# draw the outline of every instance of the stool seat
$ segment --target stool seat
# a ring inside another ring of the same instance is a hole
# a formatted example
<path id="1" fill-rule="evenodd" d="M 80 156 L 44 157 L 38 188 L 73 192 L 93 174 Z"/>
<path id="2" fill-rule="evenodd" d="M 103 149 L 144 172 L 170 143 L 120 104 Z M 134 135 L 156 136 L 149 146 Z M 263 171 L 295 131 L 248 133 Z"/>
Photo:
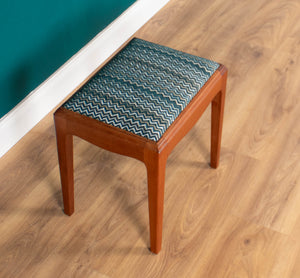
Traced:
<path id="1" fill-rule="evenodd" d="M 133 39 L 112 59 L 102 68 L 62 106 L 67 109 L 81 114 L 154 141 L 158 141 L 168 128 L 180 114 L 220 65 L 218 63 L 139 39 Z"/>

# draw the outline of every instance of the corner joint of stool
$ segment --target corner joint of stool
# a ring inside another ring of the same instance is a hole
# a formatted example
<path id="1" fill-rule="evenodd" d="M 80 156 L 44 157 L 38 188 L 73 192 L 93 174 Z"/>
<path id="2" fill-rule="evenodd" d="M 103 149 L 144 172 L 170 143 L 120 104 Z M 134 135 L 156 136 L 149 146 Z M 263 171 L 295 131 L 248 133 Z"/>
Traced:
<path id="1" fill-rule="evenodd" d="M 218 69 L 219 73 L 220 71 L 221 76 L 223 76 L 227 74 L 228 70 L 224 65 L 220 64 L 219 68 Z"/>

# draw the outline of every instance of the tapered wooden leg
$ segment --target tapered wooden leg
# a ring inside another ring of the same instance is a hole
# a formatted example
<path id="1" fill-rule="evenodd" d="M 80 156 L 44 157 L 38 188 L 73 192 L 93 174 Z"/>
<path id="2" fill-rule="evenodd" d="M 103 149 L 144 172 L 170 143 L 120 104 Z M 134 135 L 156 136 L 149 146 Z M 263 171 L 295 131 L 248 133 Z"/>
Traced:
<path id="1" fill-rule="evenodd" d="M 222 89 L 214 98 L 212 102 L 211 119 L 211 167 L 213 168 L 217 168 L 219 164 L 220 155 L 221 141 L 222 129 L 223 123 L 224 105 L 225 101 L 226 83 L 227 74 L 225 73 L 223 76 L 223 85 Z"/>
<path id="2" fill-rule="evenodd" d="M 161 249 L 162 241 L 163 214 L 164 198 L 165 169 L 166 167 L 166 159 L 163 158 L 156 154 L 146 162 L 148 183 L 148 201 L 149 211 L 150 233 L 150 250 L 154 253 L 158 254 Z"/>
<path id="3" fill-rule="evenodd" d="M 73 139 L 72 135 L 66 133 L 66 125 L 65 120 L 59 117 L 54 116 L 55 120 L 56 136 L 59 162 L 61 181 L 63 197 L 64 209 L 65 214 L 69 215 L 69 216 L 73 214 L 74 210 L 74 188 L 73 165 Z"/>

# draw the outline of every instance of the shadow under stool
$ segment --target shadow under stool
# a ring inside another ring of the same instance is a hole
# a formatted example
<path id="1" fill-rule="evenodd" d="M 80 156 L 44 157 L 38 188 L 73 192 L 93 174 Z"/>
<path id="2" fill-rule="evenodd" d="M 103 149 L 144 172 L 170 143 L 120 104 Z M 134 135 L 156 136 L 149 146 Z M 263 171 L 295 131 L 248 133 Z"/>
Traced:
<path id="1" fill-rule="evenodd" d="M 149 217 L 150 227 L 150 248 L 152 252 L 157 253 L 161 250 L 162 238 L 165 171 L 168 156 L 176 145 L 188 132 L 195 124 L 210 103 L 212 103 L 211 124 L 211 167 L 216 168 L 219 163 L 221 139 L 227 72 L 224 66 L 212 61 L 139 39 L 134 38 L 103 66 L 94 73 L 54 114 L 59 162 L 64 206 L 64 212 L 70 216 L 74 211 L 73 143 L 72 135 L 77 136 L 104 149 L 140 160 L 144 163 L 147 169 Z"/>

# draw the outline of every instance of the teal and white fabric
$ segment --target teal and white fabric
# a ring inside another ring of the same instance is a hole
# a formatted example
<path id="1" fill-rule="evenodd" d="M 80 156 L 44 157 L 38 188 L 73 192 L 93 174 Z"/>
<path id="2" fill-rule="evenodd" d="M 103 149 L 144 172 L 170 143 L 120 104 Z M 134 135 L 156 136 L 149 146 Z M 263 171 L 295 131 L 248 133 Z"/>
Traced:
<path id="1" fill-rule="evenodd" d="M 127 131 L 154 141 L 158 141 L 167 129 L 179 115 L 219 66 L 218 63 L 178 51 L 139 39 L 134 39 L 107 64 L 101 69 L 63 105 L 65 108 Z"/>

